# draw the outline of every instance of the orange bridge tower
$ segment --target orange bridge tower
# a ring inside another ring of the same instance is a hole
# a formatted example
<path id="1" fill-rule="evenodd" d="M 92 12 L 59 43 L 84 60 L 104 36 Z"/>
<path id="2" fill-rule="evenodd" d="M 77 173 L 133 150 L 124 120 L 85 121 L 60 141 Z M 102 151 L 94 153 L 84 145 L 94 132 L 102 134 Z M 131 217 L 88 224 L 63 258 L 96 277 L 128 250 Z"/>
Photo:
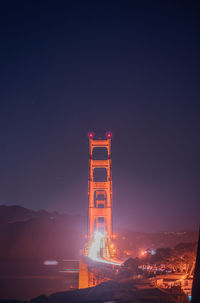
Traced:
<path id="1" fill-rule="evenodd" d="M 111 132 L 107 132 L 105 139 L 94 139 L 94 135 L 91 131 L 89 134 L 89 169 L 88 192 L 89 201 L 88 210 L 88 240 L 81 254 L 79 265 L 79 289 L 90 287 L 92 287 L 112 278 L 113 270 L 114 270 L 113 265 L 120 266 L 115 257 L 115 251 L 111 242 L 112 236 L 112 183 L 111 160 Z M 111 268 L 108 270 L 109 263 Z M 98 172 L 101 174 L 96 174 Z"/>
<path id="2" fill-rule="evenodd" d="M 111 132 L 107 132 L 106 139 L 94 139 L 94 135 L 91 131 L 89 134 L 89 170 L 88 193 L 89 198 L 88 223 L 88 236 L 90 239 L 95 231 L 97 231 L 108 236 L 110 239 L 112 236 L 112 184 L 111 161 Z M 94 159 L 94 149 L 102 149 L 106 150 L 106 159 Z M 100 182 L 95 180 L 94 173 L 96 169 L 100 169 L 106 172 L 104 180 Z"/>

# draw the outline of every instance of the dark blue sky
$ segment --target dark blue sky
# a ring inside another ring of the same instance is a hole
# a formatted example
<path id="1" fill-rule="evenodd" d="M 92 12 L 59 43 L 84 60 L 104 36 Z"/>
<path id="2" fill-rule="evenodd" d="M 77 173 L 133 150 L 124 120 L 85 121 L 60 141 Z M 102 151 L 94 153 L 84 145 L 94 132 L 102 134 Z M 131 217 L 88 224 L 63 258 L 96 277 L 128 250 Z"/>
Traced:
<path id="1" fill-rule="evenodd" d="M 87 134 L 89 130 L 94 130 L 97 136 L 103 136 L 108 129 L 113 132 L 112 152 L 113 156 L 114 226 L 121 226 L 139 230 L 175 230 L 198 227 L 200 220 L 200 144 L 199 140 L 200 128 L 200 5 L 197 1 L 135 1 L 25 1 L 4 1 L 0 8 L 0 33 L 1 37 L 0 58 L 0 204 L 19 204 L 29 208 L 53 210 L 83 215 L 87 213 L 88 143 Z"/>

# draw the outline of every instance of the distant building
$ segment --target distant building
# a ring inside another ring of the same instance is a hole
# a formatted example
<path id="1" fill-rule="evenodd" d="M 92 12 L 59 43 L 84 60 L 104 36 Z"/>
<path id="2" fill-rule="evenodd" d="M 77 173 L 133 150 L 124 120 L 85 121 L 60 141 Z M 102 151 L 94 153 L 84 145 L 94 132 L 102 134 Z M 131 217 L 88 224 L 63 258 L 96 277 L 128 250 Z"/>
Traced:
<path id="1" fill-rule="evenodd" d="M 195 264 L 194 276 L 192 290 L 192 303 L 199 303 L 200 301 L 200 227 L 199 230 L 199 237 L 197 249 L 196 266 Z"/>

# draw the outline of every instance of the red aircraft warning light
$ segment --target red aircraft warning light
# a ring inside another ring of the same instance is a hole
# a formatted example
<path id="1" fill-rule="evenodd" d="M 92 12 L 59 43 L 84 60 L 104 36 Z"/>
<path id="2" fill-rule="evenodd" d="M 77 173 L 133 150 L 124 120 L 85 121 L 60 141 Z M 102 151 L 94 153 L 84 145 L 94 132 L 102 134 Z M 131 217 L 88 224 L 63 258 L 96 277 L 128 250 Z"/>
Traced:
<path id="1" fill-rule="evenodd" d="M 92 139 L 93 139 L 94 135 L 94 132 L 89 132 L 88 135 L 89 138 Z"/>
<path id="2" fill-rule="evenodd" d="M 112 138 L 112 134 L 109 130 L 106 134 L 107 139 L 111 139 Z"/>

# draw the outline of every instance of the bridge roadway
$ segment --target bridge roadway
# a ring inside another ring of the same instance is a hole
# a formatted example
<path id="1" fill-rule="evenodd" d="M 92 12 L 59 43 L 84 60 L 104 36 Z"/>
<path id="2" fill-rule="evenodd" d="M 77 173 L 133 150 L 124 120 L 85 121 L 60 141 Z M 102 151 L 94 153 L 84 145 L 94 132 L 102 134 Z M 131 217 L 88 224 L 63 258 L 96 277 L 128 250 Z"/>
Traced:
<path id="1" fill-rule="evenodd" d="M 115 252 L 113 244 L 108 236 L 99 232 L 95 232 L 92 238 L 87 244 L 85 248 L 84 253 L 80 259 L 79 268 L 79 288 L 85 288 L 94 286 L 103 282 L 114 278 L 114 276 L 122 262 L 121 262 L 114 257 L 114 252 Z"/>
<path id="2" fill-rule="evenodd" d="M 85 285 L 84 283 L 84 287 L 80 287 L 80 288 L 91 287 L 95 286 L 103 282 L 114 279 L 114 278 L 118 271 L 119 265 L 115 265 L 110 263 L 95 261 L 86 256 L 82 256 L 81 263 L 84 264 L 84 268 L 87 270 L 84 270 L 84 279 L 86 283 Z M 79 275 L 81 274 L 81 270 L 80 269 Z M 86 280 L 85 276 L 87 276 Z M 79 282 L 80 284 L 80 279 Z"/>
<path id="3" fill-rule="evenodd" d="M 113 243 L 111 241 L 109 237 L 105 235 L 100 232 L 95 232 L 92 239 L 88 244 L 88 252 L 86 255 L 91 259 L 94 261 L 101 263 L 108 264 L 116 266 L 120 266 L 121 264 L 121 262 L 114 257 L 114 252 L 115 252 Z"/>

